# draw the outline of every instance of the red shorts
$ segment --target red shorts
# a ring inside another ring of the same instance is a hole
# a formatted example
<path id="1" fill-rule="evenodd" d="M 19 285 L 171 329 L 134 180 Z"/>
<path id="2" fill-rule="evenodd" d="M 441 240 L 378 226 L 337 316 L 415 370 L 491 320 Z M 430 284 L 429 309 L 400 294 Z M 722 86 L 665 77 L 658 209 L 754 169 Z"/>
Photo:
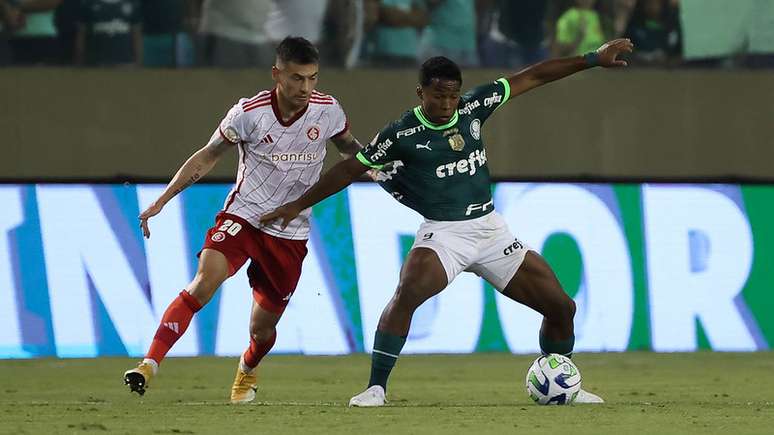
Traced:
<path id="1" fill-rule="evenodd" d="M 247 272 L 254 299 L 260 306 L 268 311 L 278 314 L 283 312 L 299 281 L 303 260 L 307 252 L 306 240 L 293 240 L 276 237 L 258 230 L 241 217 L 221 212 L 216 217 L 216 224 L 208 230 L 202 250 L 212 249 L 224 254 L 229 264 L 229 276 L 235 274 L 249 258 L 251 260 Z"/>

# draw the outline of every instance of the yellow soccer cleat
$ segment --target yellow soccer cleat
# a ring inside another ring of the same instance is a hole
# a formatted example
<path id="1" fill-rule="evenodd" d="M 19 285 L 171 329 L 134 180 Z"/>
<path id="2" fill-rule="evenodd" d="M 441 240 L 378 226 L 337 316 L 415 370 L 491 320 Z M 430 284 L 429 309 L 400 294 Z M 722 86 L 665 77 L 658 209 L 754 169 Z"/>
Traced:
<path id="1" fill-rule="evenodd" d="M 254 370 L 252 374 L 247 374 L 238 367 L 235 379 L 232 387 L 230 400 L 232 404 L 245 404 L 253 401 L 256 397 L 257 385 L 257 376 Z"/>
<path id="2" fill-rule="evenodd" d="M 140 362 L 136 368 L 128 370 L 124 373 L 124 383 L 129 386 L 131 392 L 137 392 L 140 396 L 144 395 L 146 389 L 150 380 L 154 374 L 154 368 L 150 363 Z"/>

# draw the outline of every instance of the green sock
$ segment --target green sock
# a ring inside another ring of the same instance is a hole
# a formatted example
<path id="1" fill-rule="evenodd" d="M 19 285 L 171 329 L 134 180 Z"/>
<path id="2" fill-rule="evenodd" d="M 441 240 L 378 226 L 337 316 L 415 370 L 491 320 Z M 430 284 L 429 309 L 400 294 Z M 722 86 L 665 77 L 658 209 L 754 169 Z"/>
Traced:
<path id="1" fill-rule="evenodd" d="M 377 330 L 375 336 L 372 357 L 371 376 L 370 374 L 369 386 L 378 385 L 382 386 L 386 390 L 386 386 L 388 378 L 406 341 L 406 337 L 401 337 Z"/>
<path id="2" fill-rule="evenodd" d="M 551 353 L 560 354 L 571 358 L 574 346 L 575 338 L 573 334 L 569 339 L 561 340 L 552 340 L 546 337 L 541 333 L 539 336 L 539 342 L 541 350 L 544 354 L 549 354 Z"/>

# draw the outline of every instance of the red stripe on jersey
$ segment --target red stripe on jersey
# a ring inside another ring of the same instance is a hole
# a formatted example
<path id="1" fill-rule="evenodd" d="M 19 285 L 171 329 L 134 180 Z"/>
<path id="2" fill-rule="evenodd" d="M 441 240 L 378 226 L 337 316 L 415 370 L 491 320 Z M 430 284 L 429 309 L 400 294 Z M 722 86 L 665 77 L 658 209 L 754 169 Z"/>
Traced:
<path id="1" fill-rule="evenodd" d="M 243 110 L 244 112 L 248 112 L 256 108 L 267 106 L 271 105 L 271 101 L 265 101 L 267 102 L 257 103 L 247 107 L 244 107 Z"/>
<path id="2" fill-rule="evenodd" d="M 242 154 L 242 171 L 239 178 L 239 182 L 237 184 L 236 189 L 232 191 L 230 196 L 225 207 L 224 207 L 223 211 L 228 211 L 228 209 L 233 202 L 237 193 L 238 193 L 244 180 L 244 176 L 246 165 L 245 163 L 246 155 L 243 144 L 240 143 L 239 146 L 243 148 L 241 148 Z"/>
<path id="3" fill-rule="evenodd" d="M 332 105 L 334 104 L 333 101 L 326 101 L 310 100 L 310 103 L 324 105 Z"/>
<path id="4" fill-rule="evenodd" d="M 349 130 L 349 125 L 348 120 L 345 120 L 345 124 L 342 130 L 339 132 L 333 135 L 331 138 L 336 138 Z"/>
<path id="5" fill-rule="evenodd" d="M 249 104 L 256 101 L 256 100 L 261 99 L 268 97 L 270 97 L 270 92 L 268 91 L 263 91 L 258 94 L 244 103 L 242 104 L 244 105 Z"/>
<path id="6" fill-rule="evenodd" d="M 246 102 L 242 104 L 242 107 L 246 107 L 251 105 L 263 102 L 270 101 L 271 96 L 268 96 L 264 97 Z"/>
<path id="7" fill-rule="evenodd" d="M 267 98 L 263 98 L 248 102 L 245 103 L 241 106 L 244 108 L 252 105 L 270 101 L 270 97 L 265 97 Z"/>

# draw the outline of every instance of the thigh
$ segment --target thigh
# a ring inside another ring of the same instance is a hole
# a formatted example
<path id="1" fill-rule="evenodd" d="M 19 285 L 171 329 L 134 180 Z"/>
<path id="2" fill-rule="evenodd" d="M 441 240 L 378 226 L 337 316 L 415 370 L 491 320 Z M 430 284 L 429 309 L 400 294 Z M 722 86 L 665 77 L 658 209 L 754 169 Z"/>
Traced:
<path id="1" fill-rule="evenodd" d="M 555 274 L 547 262 L 537 252 L 529 251 L 515 276 L 513 277 L 502 292 L 506 296 L 541 313 L 545 313 L 548 306 L 553 306 L 569 297 L 563 290 Z"/>
<path id="2" fill-rule="evenodd" d="M 426 300 L 442 291 L 448 285 L 447 274 L 435 250 L 421 247 L 411 249 L 401 269 L 398 290 L 400 297 L 412 302 L 417 306 Z"/>
<path id="3" fill-rule="evenodd" d="M 301 273 L 303 260 L 307 253 L 306 240 L 290 240 L 277 237 L 255 230 L 253 250 L 250 254 L 251 262 L 247 272 L 248 278 L 252 289 L 255 302 L 266 310 L 278 314 L 282 313 L 296 289 Z"/>
<path id="4" fill-rule="evenodd" d="M 458 274 L 467 269 L 478 254 L 478 248 L 475 238 L 468 233 L 465 226 L 457 223 L 426 222 L 421 225 L 416 235 L 412 250 L 420 248 L 434 252 L 436 259 L 441 266 L 446 276 L 446 284 L 450 283 Z M 408 264 L 408 258 L 404 264 Z"/>
<path id="5" fill-rule="evenodd" d="M 250 234 L 251 225 L 237 216 L 224 213 L 219 213 L 216 217 L 215 225 L 207 231 L 204 244 L 199 254 L 200 258 L 203 251 L 209 249 L 220 252 L 226 259 L 228 263 L 228 276 L 235 274 L 244 264 L 249 256 L 249 252 L 250 246 L 254 243 Z"/>

